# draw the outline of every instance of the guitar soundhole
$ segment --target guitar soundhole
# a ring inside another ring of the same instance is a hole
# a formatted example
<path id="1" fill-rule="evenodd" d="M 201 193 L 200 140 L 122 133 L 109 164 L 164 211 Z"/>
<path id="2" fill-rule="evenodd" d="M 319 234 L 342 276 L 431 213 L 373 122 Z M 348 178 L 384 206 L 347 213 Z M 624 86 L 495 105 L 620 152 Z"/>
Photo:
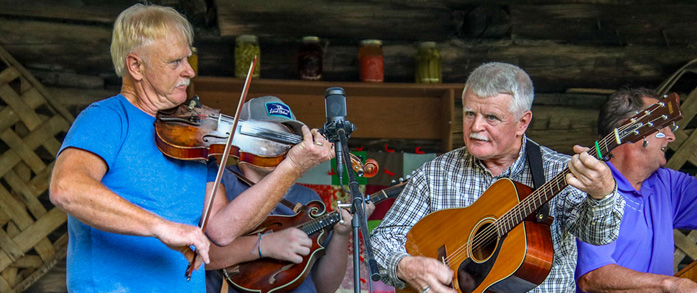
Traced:
<path id="1" fill-rule="evenodd" d="M 477 262 L 482 262 L 489 258 L 492 254 L 496 248 L 497 236 L 495 230 L 491 226 L 491 224 L 483 224 L 476 232 L 472 242 L 472 258 Z"/>

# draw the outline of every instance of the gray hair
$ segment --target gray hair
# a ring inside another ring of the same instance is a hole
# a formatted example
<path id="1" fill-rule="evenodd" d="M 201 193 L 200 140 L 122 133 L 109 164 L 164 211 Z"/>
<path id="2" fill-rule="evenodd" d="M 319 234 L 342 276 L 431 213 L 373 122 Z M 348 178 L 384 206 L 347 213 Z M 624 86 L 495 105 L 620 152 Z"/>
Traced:
<path id="1" fill-rule="evenodd" d="M 527 73 L 519 67 L 511 64 L 496 62 L 491 62 L 480 65 L 469 76 L 465 85 L 462 97 L 464 100 L 465 92 L 469 89 L 478 96 L 484 98 L 494 96 L 500 94 L 509 94 L 513 96 L 512 102 L 509 110 L 519 119 L 525 111 L 531 109 L 532 104 L 534 97 L 534 89 L 532 81 Z"/>
<path id="2" fill-rule="evenodd" d="M 154 41 L 165 37 L 176 30 L 183 34 L 190 47 L 193 42 L 193 29 L 191 25 L 184 16 L 172 8 L 155 5 L 151 5 L 135 4 L 120 13 L 115 22 L 112 35 L 111 52 L 112 60 L 117 75 L 122 77 L 125 71 L 126 63 L 126 57 L 135 50 L 148 45 Z"/>
<path id="3" fill-rule="evenodd" d="M 598 122 L 598 133 L 602 138 L 611 133 L 615 128 L 619 128 L 626 121 L 644 109 L 644 104 L 643 97 L 658 99 L 658 95 L 652 90 L 642 87 L 637 88 L 623 88 L 613 93 L 606 101 L 603 105 L 599 113 Z"/>

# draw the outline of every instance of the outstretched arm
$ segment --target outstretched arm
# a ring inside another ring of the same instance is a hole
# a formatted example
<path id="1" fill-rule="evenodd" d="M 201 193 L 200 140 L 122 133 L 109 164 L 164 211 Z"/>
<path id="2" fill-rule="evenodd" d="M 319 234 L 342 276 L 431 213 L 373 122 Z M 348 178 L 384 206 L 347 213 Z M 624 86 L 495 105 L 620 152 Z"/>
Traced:
<path id="1" fill-rule="evenodd" d="M 688 279 L 671 276 L 662 275 L 638 272 L 615 264 L 610 264 L 589 272 L 579 278 L 578 283 L 579 289 L 585 292 L 695 292 L 697 289 L 697 283 Z"/>

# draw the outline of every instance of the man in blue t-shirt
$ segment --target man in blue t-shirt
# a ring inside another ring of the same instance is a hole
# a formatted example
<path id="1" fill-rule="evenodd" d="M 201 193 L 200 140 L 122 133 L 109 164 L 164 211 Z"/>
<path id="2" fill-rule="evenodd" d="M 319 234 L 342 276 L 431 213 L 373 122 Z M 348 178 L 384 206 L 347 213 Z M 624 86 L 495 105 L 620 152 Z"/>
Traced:
<path id="1" fill-rule="evenodd" d="M 121 94 L 92 104 L 77 117 L 59 151 L 50 182 L 50 200 L 68 213 L 67 287 L 72 292 L 205 292 L 205 278 L 203 270 L 194 271 L 189 282 L 185 276 L 187 266 L 194 257 L 193 246 L 198 254 L 193 265 L 197 270 L 203 262 L 209 263 L 209 239 L 219 245 L 228 245 L 238 236 L 259 224 L 296 179 L 312 167 L 333 157 L 331 146 L 316 129 L 302 128 L 303 140 L 288 151 L 287 156 L 272 173 L 229 203 L 222 188 L 218 189 L 210 211 L 206 234 L 198 227 L 206 196 L 212 193 L 216 165 L 200 160 L 184 161 L 165 156 L 155 145 L 155 118 L 158 111 L 176 107 L 185 102 L 187 86 L 195 74 L 187 59 L 191 54 L 193 30 L 186 18 L 173 9 L 155 5 L 136 4 L 123 11 L 115 20 L 111 51 L 116 73 L 123 78 Z"/>
<path id="2" fill-rule="evenodd" d="M 667 146 L 675 137 L 670 127 L 665 127 L 649 135 L 639 142 L 622 144 L 612 151 L 612 156 L 608 164 L 618 185 L 618 190 L 625 200 L 626 205 L 618 239 L 608 245 L 596 246 L 578 240 L 578 260 L 575 274 L 579 291 L 592 292 L 650 292 L 684 292 L 697 290 L 697 284 L 687 279 L 673 276 L 674 229 L 697 229 L 697 179 L 690 175 L 663 167 L 666 163 L 665 153 Z M 604 137 L 620 126 L 628 119 L 658 101 L 656 95 L 646 88 L 620 90 L 613 94 L 602 107 L 598 121 L 599 134 Z"/>
<path id="3" fill-rule="evenodd" d="M 319 249 L 312 249 L 313 241 L 306 233 L 299 229 L 292 227 L 272 233 L 239 237 L 226 247 L 211 247 L 211 263 L 207 266 L 206 279 L 208 293 L 220 293 L 222 287 L 229 287 L 228 292 L 237 292 L 235 286 L 228 286 L 220 270 L 239 263 L 252 261 L 264 258 L 270 258 L 298 264 L 303 262 L 303 258 L 311 253 L 319 253 Z M 319 244 L 325 247 L 326 254 L 317 261 L 313 267 L 306 267 L 310 272 L 300 285 L 293 282 L 297 287 L 285 283 L 269 284 L 269 289 L 278 288 L 283 292 L 291 291 L 287 288 L 294 287 L 293 292 L 335 292 L 339 287 L 346 273 L 348 253 L 348 245 L 351 232 L 351 214 L 341 209 L 345 224 L 337 223 L 332 230 L 332 236 Z M 277 97 L 265 96 L 248 100 L 243 107 L 239 118 L 247 122 L 272 121 L 289 127 L 285 130 L 289 133 L 299 134 L 302 123 L 296 120 L 290 108 Z M 236 166 L 227 168 L 223 178 L 228 198 L 232 200 L 273 171 L 274 166 L 262 167 L 243 161 Z M 283 197 L 283 203 L 277 204 L 271 215 L 291 216 L 296 214 L 295 208 L 297 204 L 305 205 L 312 201 L 322 202 L 320 196 L 309 188 L 297 184 L 290 187 Z M 370 216 L 375 206 L 371 203 L 366 206 L 366 215 Z M 319 241 L 327 237 L 319 237 Z"/>

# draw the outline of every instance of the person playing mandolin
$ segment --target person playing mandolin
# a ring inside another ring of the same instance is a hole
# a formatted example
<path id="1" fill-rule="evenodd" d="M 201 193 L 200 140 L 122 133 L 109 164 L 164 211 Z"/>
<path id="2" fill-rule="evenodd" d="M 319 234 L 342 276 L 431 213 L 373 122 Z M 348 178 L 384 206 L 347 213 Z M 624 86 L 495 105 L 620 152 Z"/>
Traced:
<path id="1" fill-rule="evenodd" d="M 631 144 L 623 144 L 612 151 L 613 155 L 608 163 L 614 177 L 618 183 L 618 190 L 625 199 L 627 206 L 625 210 L 618 240 L 607 245 L 596 246 L 578 240 L 578 263 L 576 269 L 578 292 L 697 292 L 697 284 L 687 278 L 673 277 L 674 229 L 697 229 L 697 179 L 691 175 L 666 168 L 665 152 L 669 143 L 676 138 L 670 126 L 651 133 L 642 141 Z M 601 109 L 598 121 L 598 134 L 605 135 L 621 125 L 636 113 L 659 101 L 656 94 L 652 91 L 644 88 L 620 89 L 611 95 Z"/>
<path id="2" fill-rule="evenodd" d="M 193 30 L 186 18 L 173 9 L 155 5 L 136 4 L 120 13 L 114 24 L 111 48 L 112 58 L 117 75 L 122 77 L 121 94 L 94 103 L 80 113 L 65 138 L 57 157 L 50 183 L 50 199 L 54 204 L 68 213 L 67 289 L 72 292 L 205 292 L 205 275 L 203 270 L 195 270 L 187 283 L 187 266 L 195 256 L 190 247 L 196 247 L 195 268 L 209 262 L 209 240 L 224 246 L 260 223 L 288 188 L 306 171 L 316 165 L 333 157 L 331 147 L 317 130 L 302 129 L 303 140 L 289 151 L 286 158 L 266 177 L 228 204 L 223 187 L 215 194 L 206 233 L 199 226 L 206 196 L 212 188 L 216 175 L 215 163 L 208 164 L 202 160 L 179 160 L 167 157 L 156 148 L 154 124 L 158 111 L 176 107 L 187 100 L 186 88 L 195 74 L 187 59 L 192 54 Z"/>
<path id="3" fill-rule="evenodd" d="M 281 260 L 295 263 L 297 267 L 287 270 L 300 272 L 311 269 L 310 273 L 292 292 L 336 292 L 346 273 L 348 253 L 348 245 L 351 232 L 351 214 L 340 208 L 345 223 L 334 224 L 332 236 L 321 246 L 326 247 L 326 255 L 322 257 L 310 268 L 304 268 L 303 258 L 314 252 L 312 239 L 304 232 L 292 226 L 272 233 L 238 237 L 229 246 L 211 248 L 211 262 L 206 268 L 207 292 L 212 293 L 220 293 L 222 287 L 228 287 L 229 292 L 237 292 L 234 282 L 229 288 L 220 270 L 239 263 L 253 261 L 264 258 Z M 290 108 L 278 98 L 273 96 L 265 96 L 249 100 L 243 105 L 240 118 L 246 122 L 263 121 L 277 122 L 286 125 L 289 133 L 301 134 L 301 128 L 304 124 L 296 119 Z M 228 198 L 232 200 L 249 188 L 249 184 L 255 184 L 275 169 L 260 167 L 241 160 L 238 165 L 226 168 L 223 179 Z M 301 205 L 305 205 L 313 201 L 321 202 L 319 195 L 310 188 L 296 184 L 286 190 L 281 203 L 277 204 L 271 214 L 291 217 L 296 214 L 295 209 Z M 278 288 L 288 288 L 289 284 L 280 281 L 275 284 L 269 284 L 266 291 Z M 365 209 L 368 217 L 375 208 L 371 202 Z M 236 284 L 245 288 L 254 288 L 246 284 Z M 252 272 L 255 276 L 264 273 L 258 272 Z M 278 274 L 277 279 L 282 278 Z M 294 279 L 284 281 L 296 281 Z"/>
<path id="4" fill-rule="evenodd" d="M 517 266 L 514 259 L 499 257 L 475 254 L 468 262 L 454 264 L 458 274 L 446 264 L 453 255 L 472 252 L 445 245 L 436 247 L 438 257 L 443 253 L 448 257 L 439 258 L 408 254 L 405 245 L 409 244 L 408 232 L 425 216 L 472 205 L 496 207 L 508 204 L 500 194 L 485 192 L 497 180 L 507 178 L 532 187 L 534 180 L 530 160 L 538 160 L 534 165 L 544 182 L 562 172 L 567 166 L 570 171 L 565 178 L 569 185 L 548 202 L 548 215 L 554 218 L 551 226 L 550 257 L 551 271 L 536 283 L 515 276 L 512 284 L 494 284 L 491 290 L 510 292 L 531 290 L 538 292 L 568 292 L 574 290 L 573 272 L 576 262 L 576 237 L 597 245 L 611 243 L 617 236 L 625 202 L 618 194 L 610 170 L 604 162 L 586 153 L 587 148 L 574 146 L 575 155 L 571 157 L 554 152 L 527 139 L 525 133 L 532 119 L 533 84 L 528 74 L 518 67 L 510 64 L 493 62 L 481 65 L 473 71 L 466 82 L 462 96 L 464 147 L 448 152 L 425 164 L 414 172 L 412 178 L 378 227 L 372 231 L 372 239 L 382 278 L 385 283 L 401 288 L 408 284 L 422 292 L 454 292 L 453 287 L 463 292 L 480 291 L 489 284 L 481 282 L 484 278 L 499 275 L 509 276 L 509 272 L 499 272 L 494 269 L 507 265 Z M 431 225 L 430 230 L 445 229 L 449 226 L 468 221 L 478 223 L 479 219 L 469 219 L 467 213 L 449 217 L 442 225 Z M 470 260 L 474 257 L 487 261 L 482 264 L 493 264 L 489 272 L 487 267 L 469 274 L 463 271 L 480 264 Z M 465 239 L 478 231 L 451 231 L 446 240 Z M 494 225 L 489 217 L 481 219 L 483 230 Z M 498 255 L 506 254 L 509 247 L 505 245 L 494 251 Z M 537 149 L 537 159 L 530 155 Z M 485 215 L 489 211 L 476 210 Z M 439 239 L 428 239 L 436 244 Z M 497 234 L 493 230 L 494 243 Z"/>

